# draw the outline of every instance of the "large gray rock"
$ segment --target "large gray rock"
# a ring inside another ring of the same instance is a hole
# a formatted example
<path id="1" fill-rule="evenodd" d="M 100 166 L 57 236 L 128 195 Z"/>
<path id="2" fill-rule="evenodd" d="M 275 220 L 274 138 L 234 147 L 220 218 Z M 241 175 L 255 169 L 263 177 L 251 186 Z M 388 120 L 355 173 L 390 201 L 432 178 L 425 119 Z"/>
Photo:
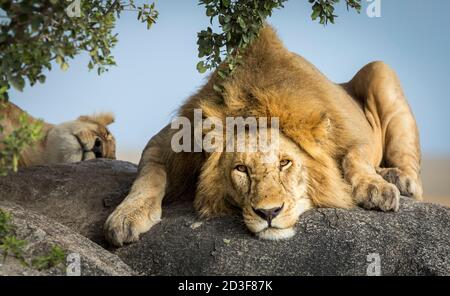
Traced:
<path id="1" fill-rule="evenodd" d="M 110 249 L 138 273 L 155 275 L 366 275 L 368 270 L 377 273 L 376 264 L 380 259 L 381 273 L 385 275 L 450 275 L 450 209 L 439 205 L 413 202 L 409 199 L 403 199 L 399 213 L 385 213 L 355 209 L 350 211 L 335 209 L 318 209 L 308 212 L 299 221 L 297 234 L 292 240 L 275 242 L 259 240 L 247 231 L 239 215 L 206 221 L 200 221 L 189 202 L 165 204 L 163 208 L 163 221 L 144 234 L 139 242 L 119 249 Z M 97 242 L 102 244 L 102 225 L 107 216 L 126 195 L 136 173 L 136 166 L 123 162 L 102 160 L 22 170 L 19 174 L 0 179 L 0 199 L 8 199 L 54 219 Z"/>
<path id="2" fill-rule="evenodd" d="M 385 213 L 356 209 L 351 211 L 336 209 L 317 209 L 306 213 L 299 222 L 297 235 L 290 240 L 273 242 L 257 239 L 246 230 L 239 215 L 203 222 L 200 226 L 192 208 L 189 204 L 168 205 L 163 214 L 163 221 L 143 236 L 138 243 L 120 248 L 116 253 L 134 269 L 145 274 L 158 275 L 362 275 L 377 274 L 376 261 L 380 263 L 380 270 L 383 275 L 450 275 L 450 209 L 436 205 L 415 202 L 403 198 L 400 213 Z"/>
<path id="3" fill-rule="evenodd" d="M 103 160 L 94 160 L 73 164 L 61 164 L 50 166 L 39 166 L 21 170 L 16 174 L 12 174 L 0 178 L 0 200 L 7 200 L 31 210 L 49 217 L 74 230 L 100 244 L 105 243 L 101 230 L 104 222 L 109 214 L 120 202 L 126 196 L 137 173 L 137 166 L 128 162 Z"/>
<path id="4" fill-rule="evenodd" d="M 15 227 L 15 235 L 17 239 L 24 240 L 26 243 L 23 250 L 23 256 L 27 266 L 12 256 L 7 256 L 5 261 L 0 261 L 0 276 L 29 275 L 66 275 L 67 264 L 75 263 L 70 257 L 63 260 L 57 266 L 47 269 L 38 270 L 31 264 L 32 260 L 40 256 L 47 256 L 52 247 L 57 246 L 64 250 L 67 256 L 75 256 L 79 258 L 79 267 L 69 268 L 69 273 L 76 274 L 76 270 L 79 270 L 81 275 L 93 276 L 104 275 L 131 275 L 135 274 L 132 269 L 120 260 L 116 255 L 112 254 L 93 242 L 72 230 L 56 222 L 51 219 L 24 209 L 22 207 L 0 200 L 0 207 L 2 210 L 12 214 L 12 222 Z"/>

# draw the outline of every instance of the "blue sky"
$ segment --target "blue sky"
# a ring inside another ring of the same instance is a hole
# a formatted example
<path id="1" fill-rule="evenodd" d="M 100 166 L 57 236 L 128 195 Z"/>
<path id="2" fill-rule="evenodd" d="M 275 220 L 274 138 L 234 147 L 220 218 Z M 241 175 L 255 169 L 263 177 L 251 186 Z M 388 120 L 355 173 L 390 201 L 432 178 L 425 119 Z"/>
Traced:
<path id="1" fill-rule="evenodd" d="M 86 55 L 80 55 L 70 63 L 70 69 L 64 73 L 56 67 L 49 73 L 45 84 L 26 88 L 23 93 L 12 92 L 11 97 L 13 101 L 33 115 L 54 123 L 70 120 L 80 115 L 97 111 L 113 111 L 116 115 L 116 123 L 110 127 L 117 139 L 119 151 L 134 151 L 139 154 L 149 138 L 167 124 L 177 107 L 203 84 L 206 76 L 198 74 L 195 67 L 198 60 L 197 56 L 196 33 L 208 26 L 208 20 L 197 0 L 165 0 L 156 2 L 160 15 L 157 24 L 150 30 L 137 21 L 134 13 L 125 13 L 118 22 L 116 30 L 119 34 L 119 43 L 113 52 L 118 65 L 102 76 L 97 76 L 96 71 L 88 72 Z M 347 81 L 366 63 L 376 60 L 383 60 L 396 69 L 417 119 L 421 133 L 424 154 L 450 154 L 450 140 L 448 129 L 450 125 L 450 19 L 450 0 L 381 0 L 381 18 L 369 18 L 364 11 L 369 2 L 363 0 L 363 12 L 358 15 L 353 11 L 347 12 L 344 4 L 340 3 L 337 11 L 338 17 L 335 25 L 322 26 L 310 19 L 311 8 L 307 0 L 289 0 L 284 9 L 276 11 L 269 21 L 277 30 L 287 47 L 308 59 L 331 79 L 337 82 Z"/>

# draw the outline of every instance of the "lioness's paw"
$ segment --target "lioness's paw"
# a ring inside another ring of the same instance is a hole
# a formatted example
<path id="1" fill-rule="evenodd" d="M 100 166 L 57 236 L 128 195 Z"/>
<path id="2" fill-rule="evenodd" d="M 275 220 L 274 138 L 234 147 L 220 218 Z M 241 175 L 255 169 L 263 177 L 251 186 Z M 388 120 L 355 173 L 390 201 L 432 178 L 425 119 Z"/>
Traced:
<path id="1" fill-rule="evenodd" d="M 151 213 L 144 211 L 140 208 L 124 205 L 120 205 L 107 219 L 104 225 L 105 236 L 108 241 L 115 246 L 121 246 L 126 243 L 131 243 L 139 240 L 139 235 L 146 232 L 154 225 L 160 221 L 161 211 L 155 211 Z"/>
<path id="2" fill-rule="evenodd" d="M 398 189 L 394 185 L 387 182 L 381 178 L 368 178 L 362 180 L 354 187 L 353 194 L 355 199 L 363 208 L 370 209 L 378 209 L 384 211 L 398 211 L 400 203 L 400 193 Z"/>
<path id="3" fill-rule="evenodd" d="M 414 198 L 418 200 L 422 199 L 423 190 L 420 181 L 418 181 L 416 177 L 410 176 L 406 174 L 401 170 L 397 168 L 381 168 L 376 171 L 388 182 L 395 185 L 400 191 L 401 195 Z"/>

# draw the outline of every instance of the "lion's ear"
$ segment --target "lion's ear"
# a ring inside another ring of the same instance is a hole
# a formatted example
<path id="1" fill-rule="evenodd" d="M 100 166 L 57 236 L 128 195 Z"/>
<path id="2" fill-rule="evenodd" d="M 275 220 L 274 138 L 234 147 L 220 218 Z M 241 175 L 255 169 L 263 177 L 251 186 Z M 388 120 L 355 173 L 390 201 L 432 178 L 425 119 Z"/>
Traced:
<path id="1" fill-rule="evenodd" d="M 78 119 L 79 121 L 92 122 L 98 123 L 98 124 L 106 126 L 112 124 L 115 120 L 115 118 L 113 114 L 108 112 L 101 112 L 103 113 L 98 113 L 91 115 L 80 116 Z"/>
<path id="2" fill-rule="evenodd" d="M 222 171 L 219 166 L 221 152 L 213 152 L 203 165 L 198 181 L 194 205 L 202 217 L 208 218 L 225 215 L 231 213 L 231 209 L 226 199 L 226 184 L 224 184 L 224 178 L 222 174 Z"/>

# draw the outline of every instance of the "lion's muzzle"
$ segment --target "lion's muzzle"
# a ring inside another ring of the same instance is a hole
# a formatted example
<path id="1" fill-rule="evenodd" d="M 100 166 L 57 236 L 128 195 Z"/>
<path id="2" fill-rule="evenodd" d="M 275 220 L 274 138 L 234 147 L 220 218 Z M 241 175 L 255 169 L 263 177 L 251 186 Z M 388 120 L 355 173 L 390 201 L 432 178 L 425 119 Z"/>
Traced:
<path id="1" fill-rule="evenodd" d="M 271 227 L 272 225 L 272 220 L 278 216 L 280 214 L 284 207 L 284 202 L 283 205 L 281 207 L 277 207 L 268 209 L 258 208 L 256 209 L 252 207 L 253 210 L 258 216 L 267 221 L 268 225 L 268 227 Z"/>

